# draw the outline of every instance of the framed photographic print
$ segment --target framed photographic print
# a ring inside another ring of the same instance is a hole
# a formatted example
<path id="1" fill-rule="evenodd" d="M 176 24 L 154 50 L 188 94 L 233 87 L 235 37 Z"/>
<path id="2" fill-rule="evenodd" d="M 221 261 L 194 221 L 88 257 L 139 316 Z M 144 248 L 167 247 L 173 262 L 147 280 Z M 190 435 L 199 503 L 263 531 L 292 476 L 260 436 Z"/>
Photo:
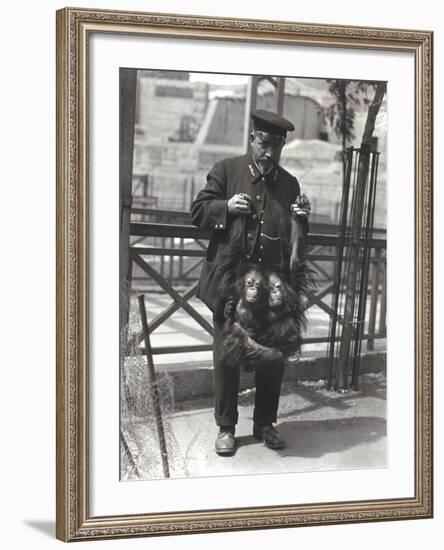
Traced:
<path id="1" fill-rule="evenodd" d="M 432 517 L 432 32 L 426 31 L 354 27 L 66 8 L 57 13 L 57 537 L 63 541 Z"/>

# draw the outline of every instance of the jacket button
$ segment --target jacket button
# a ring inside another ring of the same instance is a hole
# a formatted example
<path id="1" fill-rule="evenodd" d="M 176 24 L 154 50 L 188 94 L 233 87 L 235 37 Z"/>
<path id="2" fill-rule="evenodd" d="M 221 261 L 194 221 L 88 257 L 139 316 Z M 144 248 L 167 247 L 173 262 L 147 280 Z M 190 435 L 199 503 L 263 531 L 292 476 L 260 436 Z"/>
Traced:
<path id="1" fill-rule="evenodd" d="M 248 239 L 251 240 L 253 239 L 253 235 L 250 233 L 248 233 Z"/>
<path id="2" fill-rule="evenodd" d="M 253 214 L 252 219 L 256 220 L 257 219 L 257 215 L 255 214 Z"/>
<path id="3" fill-rule="evenodd" d="M 256 198 L 259 202 L 261 200 L 261 196 L 259 195 L 257 195 Z"/>

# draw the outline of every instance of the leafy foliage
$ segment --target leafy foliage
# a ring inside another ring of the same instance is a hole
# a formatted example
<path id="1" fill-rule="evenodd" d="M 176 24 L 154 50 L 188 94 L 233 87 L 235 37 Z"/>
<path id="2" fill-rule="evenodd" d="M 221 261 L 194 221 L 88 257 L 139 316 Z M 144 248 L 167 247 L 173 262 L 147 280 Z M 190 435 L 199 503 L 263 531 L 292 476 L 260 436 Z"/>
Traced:
<path id="1" fill-rule="evenodd" d="M 354 133 L 355 112 L 370 104 L 372 98 L 379 83 L 373 82 L 367 82 L 343 79 L 328 79 L 329 91 L 335 101 L 325 110 L 325 115 L 337 137 L 341 139 L 344 148 L 356 137 Z"/>

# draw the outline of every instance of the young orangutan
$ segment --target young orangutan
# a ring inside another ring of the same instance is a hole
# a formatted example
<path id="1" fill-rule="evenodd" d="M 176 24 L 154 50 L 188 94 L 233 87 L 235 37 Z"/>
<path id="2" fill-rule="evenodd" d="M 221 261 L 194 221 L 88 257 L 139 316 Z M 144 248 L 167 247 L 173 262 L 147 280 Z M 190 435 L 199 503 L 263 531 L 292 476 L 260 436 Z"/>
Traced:
<path id="1" fill-rule="evenodd" d="M 282 275 L 274 272 L 267 277 L 259 266 L 239 263 L 244 256 L 242 236 L 245 232 L 245 219 L 236 220 L 238 227 L 231 246 L 219 266 L 221 282 L 219 304 L 216 310 L 216 316 L 223 324 L 224 341 L 222 348 L 222 359 L 232 367 L 251 371 L 263 366 L 272 367 L 283 364 L 285 358 L 300 350 L 302 330 L 305 326 L 305 320 L 302 295 L 310 282 L 310 273 L 303 259 L 305 230 L 299 216 L 292 216 L 292 245 L 289 275 L 292 284 Z M 302 207 L 308 200 L 304 195 L 296 199 Z"/>
<path id="2" fill-rule="evenodd" d="M 251 371 L 263 366 L 272 367 L 282 364 L 284 357 L 282 351 L 273 347 L 264 346 L 257 341 L 266 328 L 267 324 L 269 297 L 266 278 L 264 272 L 257 266 L 245 264 L 238 273 L 235 291 L 231 293 L 231 298 L 225 309 L 226 318 L 223 328 L 224 339 L 221 356 L 228 366 L 235 368 L 241 368 L 246 371 Z"/>
<path id="3" fill-rule="evenodd" d="M 304 330 L 306 323 L 301 293 L 294 290 L 283 275 L 276 272 L 271 272 L 268 276 L 269 299 L 268 303 L 267 322 L 265 328 L 260 337 L 259 341 L 262 345 L 278 349 L 283 353 L 284 357 L 288 357 L 294 354 L 300 350 L 302 339 L 302 331 Z"/>

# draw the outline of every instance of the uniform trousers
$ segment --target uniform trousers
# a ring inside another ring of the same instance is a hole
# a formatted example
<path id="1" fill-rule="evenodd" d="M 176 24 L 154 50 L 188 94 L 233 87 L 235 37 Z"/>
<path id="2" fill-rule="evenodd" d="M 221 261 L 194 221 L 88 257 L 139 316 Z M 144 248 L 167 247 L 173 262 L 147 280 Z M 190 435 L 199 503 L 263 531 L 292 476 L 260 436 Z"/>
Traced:
<path id="1" fill-rule="evenodd" d="M 238 418 L 238 397 L 240 377 L 240 367 L 224 364 L 220 359 L 220 352 L 223 339 L 221 324 L 214 318 L 214 334 L 213 353 L 214 375 L 214 394 L 215 418 L 217 426 L 233 426 L 237 424 Z M 254 423 L 259 426 L 265 426 L 276 422 L 284 365 L 270 368 L 263 367 L 255 371 L 255 384 L 256 390 L 253 417 Z"/>

